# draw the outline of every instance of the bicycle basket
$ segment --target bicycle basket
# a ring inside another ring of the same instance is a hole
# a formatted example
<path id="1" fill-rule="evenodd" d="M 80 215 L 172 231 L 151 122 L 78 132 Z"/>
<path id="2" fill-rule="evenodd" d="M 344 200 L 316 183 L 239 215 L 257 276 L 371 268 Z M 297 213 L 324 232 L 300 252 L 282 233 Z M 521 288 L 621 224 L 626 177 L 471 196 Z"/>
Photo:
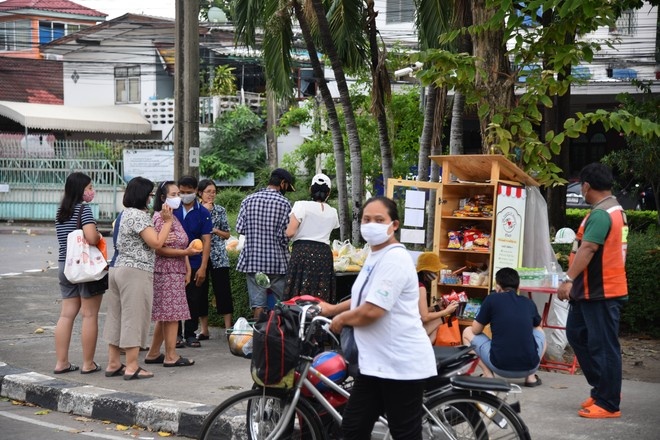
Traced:
<path id="1" fill-rule="evenodd" d="M 233 355 L 249 359 L 252 357 L 253 349 L 253 328 L 247 320 L 246 318 L 240 317 L 231 329 L 227 329 L 227 333 L 228 343 L 230 351 Z"/>

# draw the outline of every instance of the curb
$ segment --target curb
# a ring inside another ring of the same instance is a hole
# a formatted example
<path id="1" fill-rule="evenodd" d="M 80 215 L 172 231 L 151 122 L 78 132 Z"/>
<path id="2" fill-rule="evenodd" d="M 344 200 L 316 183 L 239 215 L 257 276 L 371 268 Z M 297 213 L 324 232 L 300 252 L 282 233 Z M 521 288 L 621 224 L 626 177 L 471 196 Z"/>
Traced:
<path id="1" fill-rule="evenodd" d="M 154 398 L 150 396 L 134 393 L 127 393 L 88 385 L 73 381 L 67 381 L 19 368 L 0 362 L 0 396 L 37 405 L 46 409 L 73 414 L 130 426 L 135 425 L 149 430 L 170 432 L 177 435 L 196 438 L 200 431 L 205 418 L 214 407 L 205 404 Z"/>

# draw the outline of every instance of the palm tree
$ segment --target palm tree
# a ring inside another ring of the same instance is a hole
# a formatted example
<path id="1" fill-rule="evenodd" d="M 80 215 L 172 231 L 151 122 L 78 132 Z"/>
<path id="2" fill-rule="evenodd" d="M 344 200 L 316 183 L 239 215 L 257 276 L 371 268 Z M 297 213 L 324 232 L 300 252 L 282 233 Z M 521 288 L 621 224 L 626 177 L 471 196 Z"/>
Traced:
<path id="1" fill-rule="evenodd" d="M 340 223 L 340 237 L 342 241 L 346 240 L 350 234 L 350 225 L 348 205 L 348 198 L 346 170 L 345 154 L 342 131 L 334 101 L 329 90 L 322 65 L 318 58 L 316 48 L 308 20 L 300 4 L 296 1 L 293 2 L 294 11 L 302 32 L 314 74 L 315 80 L 319 88 L 327 113 L 331 136 L 336 167 L 336 182 L 338 190 L 338 208 Z"/>
<path id="2" fill-rule="evenodd" d="M 348 11 L 339 3 L 334 4 L 329 14 L 332 20 L 332 30 L 326 14 L 322 0 L 311 0 L 312 6 L 315 13 L 324 50 L 330 61 L 336 79 L 340 97 L 340 102 L 343 108 L 351 161 L 352 229 L 352 241 L 357 244 L 360 240 L 359 226 L 360 222 L 359 215 L 364 199 L 364 187 L 362 167 L 361 148 L 356 122 L 344 71 L 342 60 L 347 60 L 350 65 L 352 60 L 360 59 L 353 55 L 362 51 L 362 47 L 356 39 L 355 29 L 362 29 L 354 25 L 359 22 L 361 15 L 355 13 L 360 7 Z M 340 57 L 335 41 L 342 43 L 343 57 Z"/>

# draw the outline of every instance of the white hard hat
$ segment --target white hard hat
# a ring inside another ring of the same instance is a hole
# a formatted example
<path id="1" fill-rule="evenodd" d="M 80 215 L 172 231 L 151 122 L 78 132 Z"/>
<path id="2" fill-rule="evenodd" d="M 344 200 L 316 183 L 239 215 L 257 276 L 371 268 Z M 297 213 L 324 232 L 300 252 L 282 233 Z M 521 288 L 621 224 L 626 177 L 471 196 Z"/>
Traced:
<path id="1" fill-rule="evenodd" d="M 555 236 L 555 243 L 564 244 L 568 244 L 573 243 L 576 237 L 575 232 L 570 228 L 566 227 L 560 229 Z"/>
<path id="2" fill-rule="evenodd" d="M 315 175 L 312 179 L 311 183 L 312 185 L 316 184 L 321 185 L 326 185 L 330 190 L 331 186 L 331 182 L 330 178 L 326 175 L 321 173 Z"/>

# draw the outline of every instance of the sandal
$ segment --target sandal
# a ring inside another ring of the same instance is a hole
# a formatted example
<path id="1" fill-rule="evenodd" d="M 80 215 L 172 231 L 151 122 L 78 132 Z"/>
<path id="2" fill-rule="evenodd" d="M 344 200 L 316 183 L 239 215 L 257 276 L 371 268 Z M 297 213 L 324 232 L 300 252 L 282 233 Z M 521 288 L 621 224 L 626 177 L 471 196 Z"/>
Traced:
<path id="1" fill-rule="evenodd" d="M 193 337 L 187 339 L 185 344 L 186 344 L 187 347 L 193 347 L 197 348 L 202 346 L 201 345 L 199 341 L 197 341 L 197 339 Z"/>
<path id="2" fill-rule="evenodd" d="M 536 379 L 534 382 L 530 382 L 526 381 L 524 382 L 524 386 L 529 387 L 536 387 L 541 385 L 542 383 L 541 379 L 536 374 L 534 375 Z"/>
<path id="3" fill-rule="evenodd" d="M 132 374 L 124 374 L 123 376 L 124 380 L 131 380 L 146 379 L 153 378 L 154 374 L 150 372 L 148 372 L 139 366 L 138 369 Z M 146 374 L 140 374 L 140 372 L 144 372 Z"/>
<path id="4" fill-rule="evenodd" d="M 163 366 L 166 367 L 177 367 L 190 366 L 194 365 L 195 361 L 180 356 L 175 362 L 171 363 L 167 363 L 163 362 Z"/>
<path id="5" fill-rule="evenodd" d="M 596 402 L 594 398 L 593 397 L 589 397 L 580 404 L 581 408 L 588 408 L 588 407 L 593 405 Z"/>
<path id="6" fill-rule="evenodd" d="M 186 345 L 182 337 L 177 337 L 177 341 L 175 347 L 175 348 L 179 349 L 181 348 L 185 348 L 186 346 Z"/>
<path id="7" fill-rule="evenodd" d="M 101 370 L 101 366 L 99 365 L 94 361 L 93 362 L 94 364 L 94 368 L 86 371 L 81 369 L 80 372 L 82 374 L 89 374 L 97 372 Z"/>
<path id="8" fill-rule="evenodd" d="M 54 374 L 62 374 L 71 372 L 79 370 L 79 367 L 71 363 L 70 362 L 69 367 L 53 371 Z"/>
<path id="9" fill-rule="evenodd" d="M 205 340 L 209 340 L 210 338 L 210 336 L 202 333 L 200 333 L 197 335 L 197 339 L 200 341 Z"/>
<path id="10" fill-rule="evenodd" d="M 621 411 L 611 412 L 595 404 L 590 406 L 582 409 L 578 411 L 578 415 L 585 418 L 593 418 L 597 419 L 608 418 L 617 418 L 621 416 Z"/>
<path id="11" fill-rule="evenodd" d="M 105 371 L 105 376 L 108 377 L 115 377 L 123 375 L 125 371 L 125 365 L 123 364 L 121 364 L 119 368 L 117 370 L 111 371 Z"/>
<path id="12" fill-rule="evenodd" d="M 161 364 L 164 362 L 165 356 L 163 353 L 161 353 L 155 358 L 151 359 L 145 358 L 144 362 L 147 364 Z"/>

